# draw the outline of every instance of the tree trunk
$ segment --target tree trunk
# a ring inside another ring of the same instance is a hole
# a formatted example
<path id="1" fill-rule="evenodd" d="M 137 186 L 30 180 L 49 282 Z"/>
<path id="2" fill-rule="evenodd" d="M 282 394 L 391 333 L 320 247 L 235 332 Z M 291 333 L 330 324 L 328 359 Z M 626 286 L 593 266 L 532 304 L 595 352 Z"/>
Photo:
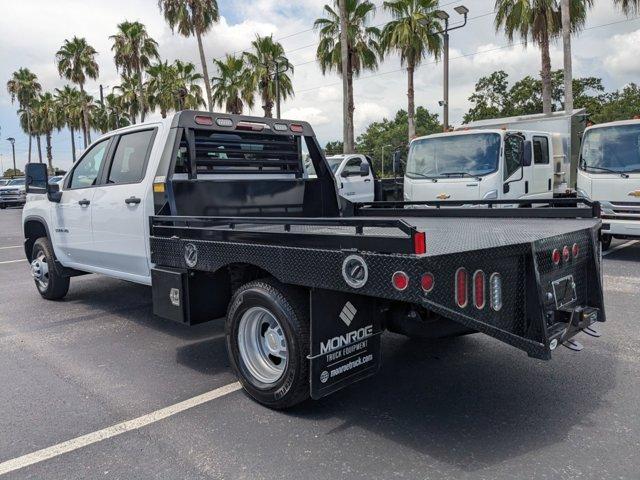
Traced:
<path id="1" fill-rule="evenodd" d="M 41 137 L 39 134 L 37 136 L 36 134 L 37 146 L 39 160 L 39 163 L 42 163 L 42 154 L 41 141 Z"/>
<path id="2" fill-rule="evenodd" d="M 138 87 L 139 101 L 141 113 L 140 115 L 141 119 L 141 123 L 145 121 L 146 105 L 143 86 L 142 77 L 142 70 L 139 64 L 137 69 L 138 81 Z"/>
<path id="3" fill-rule="evenodd" d="M 28 163 L 31 163 L 32 145 L 31 125 L 30 114 L 30 108 L 28 105 L 26 109 L 27 120 L 28 140 Z"/>
<path id="4" fill-rule="evenodd" d="M 83 132 L 84 148 L 86 149 L 91 140 L 90 141 L 89 127 L 89 123 L 88 110 L 86 102 L 86 96 L 84 90 L 84 86 L 81 82 L 79 85 L 82 96 L 83 123 Z"/>
<path id="5" fill-rule="evenodd" d="M 564 61 L 564 103 L 565 113 L 570 114 L 573 110 L 572 68 L 571 39 L 571 33 L 570 4 L 570 0 L 562 0 L 561 4 L 562 26 L 563 47 Z"/>
<path id="6" fill-rule="evenodd" d="M 548 32 L 542 32 L 540 44 L 542 65 L 541 73 L 542 93 L 543 109 L 543 113 L 548 114 L 552 113 L 552 95 L 551 72 L 551 64 L 549 46 L 549 39 Z"/>
<path id="7" fill-rule="evenodd" d="M 51 135 L 51 131 L 48 131 L 45 136 L 46 140 L 46 154 L 48 163 L 49 171 L 53 173 L 52 154 Z"/>
<path id="8" fill-rule="evenodd" d="M 201 36 L 200 32 L 196 30 L 196 35 L 202 68 L 203 72 L 205 88 L 207 97 L 208 109 L 211 113 L 213 110 L 213 105 L 211 88 L 209 75 Z"/>
<path id="9" fill-rule="evenodd" d="M 75 137 L 75 132 L 73 127 L 70 127 L 71 139 L 72 155 L 72 159 L 75 164 L 76 158 L 76 154 Z"/>
<path id="10" fill-rule="evenodd" d="M 347 30 L 347 17 L 346 0 L 339 0 L 340 43 L 341 45 L 341 69 L 343 88 L 343 152 L 346 154 L 353 153 L 354 149 L 353 134 L 353 112 L 354 108 L 353 101 L 353 74 L 350 62 L 349 53 L 349 44 Z"/>
<path id="11" fill-rule="evenodd" d="M 416 134 L 415 117 L 415 106 L 414 77 L 414 73 L 415 67 L 412 60 L 408 64 L 407 72 L 408 80 L 408 87 L 407 91 L 408 99 L 408 136 L 409 142 L 414 138 Z"/>

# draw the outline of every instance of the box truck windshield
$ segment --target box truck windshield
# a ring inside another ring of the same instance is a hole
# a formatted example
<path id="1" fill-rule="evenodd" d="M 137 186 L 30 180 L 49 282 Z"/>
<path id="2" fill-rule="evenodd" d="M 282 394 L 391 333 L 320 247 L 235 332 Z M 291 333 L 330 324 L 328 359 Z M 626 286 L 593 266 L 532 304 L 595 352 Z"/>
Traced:
<path id="1" fill-rule="evenodd" d="M 474 133 L 468 134 L 434 137 L 415 140 L 411 145 L 407 161 L 406 175 L 411 178 L 433 178 L 455 176 L 481 176 L 497 171 L 500 152 L 501 136 L 496 133 Z"/>
<path id="2" fill-rule="evenodd" d="M 580 166 L 584 170 L 594 173 L 627 173 L 640 172 L 640 124 L 626 125 L 596 128 L 587 131 L 584 138 Z"/>

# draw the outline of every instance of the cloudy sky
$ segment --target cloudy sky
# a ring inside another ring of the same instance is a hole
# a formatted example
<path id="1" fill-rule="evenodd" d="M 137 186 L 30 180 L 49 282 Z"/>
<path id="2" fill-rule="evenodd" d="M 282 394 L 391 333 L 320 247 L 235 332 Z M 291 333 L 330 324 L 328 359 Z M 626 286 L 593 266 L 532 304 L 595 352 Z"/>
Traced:
<path id="1" fill-rule="evenodd" d="M 4 87 L 0 90 L 0 151 L 3 167 L 8 169 L 11 160 L 10 145 L 4 138 L 12 136 L 16 138 L 17 165 L 22 168 L 27 158 L 27 137 L 19 128 L 15 113 L 17 106 L 12 104 L 4 86 L 14 70 L 26 66 L 37 74 L 45 91 L 60 87 L 66 83 L 58 77 L 53 56 L 65 39 L 75 35 L 85 37 L 99 52 L 100 79 L 87 85 L 88 92 L 97 97 L 100 83 L 108 93 L 118 80 L 112 57 L 109 37 L 122 20 L 137 20 L 146 24 L 149 32 L 159 43 L 162 58 L 171 61 L 177 58 L 190 60 L 200 67 L 195 39 L 173 35 L 158 10 L 156 0 L 5 0 L 12 8 L 4 8 L 0 21 L 0 78 Z M 283 117 L 311 121 L 322 144 L 341 136 L 341 85 L 339 77 L 332 75 L 322 76 L 314 60 L 317 35 L 311 28 L 314 19 L 321 15 L 326 0 L 218 0 L 222 18 L 205 39 L 205 49 L 208 59 L 247 49 L 256 34 L 272 34 L 281 41 L 291 62 L 295 65 L 294 83 L 295 97 L 283 104 Z M 469 106 L 467 99 L 479 77 L 498 69 L 507 71 L 512 79 L 539 72 L 539 51 L 533 47 L 510 46 L 503 36 L 494 32 L 493 0 L 441 0 L 441 7 L 450 11 L 453 22 L 457 16 L 452 7 L 463 2 L 470 10 L 468 26 L 451 34 L 451 122 L 458 123 Z M 596 0 L 585 29 L 574 42 L 574 74 L 602 77 L 607 89 L 617 89 L 630 82 L 640 82 L 640 19 L 628 19 L 613 7 L 611 0 Z M 355 117 L 357 134 L 369 123 L 393 115 L 398 108 L 406 108 L 406 78 L 396 57 L 390 57 L 381 64 L 377 72 L 366 72 L 355 83 Z M 442 98 L 442 66 L 427 58 L 416 72 L 416 103 L 439 113 L 438 101 Z M 54 134 L 54 165 L 67 169 L 71 163 L 69 131 Z M 560 68 L 562 64 L 561 44 L 552 45 L 552 68 Z M 379 7 L 372 24 L 384 24 L 390 17 Z M 383 1 L 372 0 L 381 7 Z"/>

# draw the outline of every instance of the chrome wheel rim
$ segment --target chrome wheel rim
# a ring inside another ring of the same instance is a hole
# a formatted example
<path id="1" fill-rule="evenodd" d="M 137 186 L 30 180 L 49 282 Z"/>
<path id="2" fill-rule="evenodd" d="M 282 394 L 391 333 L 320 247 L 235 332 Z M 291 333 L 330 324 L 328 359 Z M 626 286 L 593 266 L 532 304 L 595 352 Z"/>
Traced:
<path id="1" fill-rule="evenodd" d="M 34 279 L 37 285 L 40 290 L 45 290 L 48 288 L 49 280 L 49 269 L 44 252 L 40 251 L 37 255 L 35 259 L 31 263 L 31 272 Z"/>
<path id="2" fill-rule="evenodd" d="M 281 326 L 273 314 L 263 307 L 252 307 L 243 314 L 239 324 L 238 335 L 238 344 L 240 356 L 250 375 L 260 382 L 269 385 L 276 383 L 283 375 L 288 362 L 288 351 L 286 338 Z"/>

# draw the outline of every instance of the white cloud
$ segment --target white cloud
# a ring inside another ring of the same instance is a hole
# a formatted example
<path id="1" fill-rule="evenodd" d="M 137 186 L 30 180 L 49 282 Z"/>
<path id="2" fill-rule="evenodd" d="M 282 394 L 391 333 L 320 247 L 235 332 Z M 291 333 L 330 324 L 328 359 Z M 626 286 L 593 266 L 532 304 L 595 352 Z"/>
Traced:
<path id="1" fill-rule="evenodd" d="M 609 40 L 607 46 L 610 53 L 604 60 L 604 64 L 611 73 L 617 76 L 631 78 L 637 78 L 640 74 L 640 56 L 638 55 L 640 43 L 640 29 L 628 34 L 616 35 Z"/>
<path id="2" fill-rule="evenodd" d="M 322 109 L 313 107 L 299 107 L 297 108 L 290 108 L 283 111 L 282 117 L 287 119 L 302 120 L 309 122 L 313 126 L 315 127 L 329 124 L 330 119 Z"/>

